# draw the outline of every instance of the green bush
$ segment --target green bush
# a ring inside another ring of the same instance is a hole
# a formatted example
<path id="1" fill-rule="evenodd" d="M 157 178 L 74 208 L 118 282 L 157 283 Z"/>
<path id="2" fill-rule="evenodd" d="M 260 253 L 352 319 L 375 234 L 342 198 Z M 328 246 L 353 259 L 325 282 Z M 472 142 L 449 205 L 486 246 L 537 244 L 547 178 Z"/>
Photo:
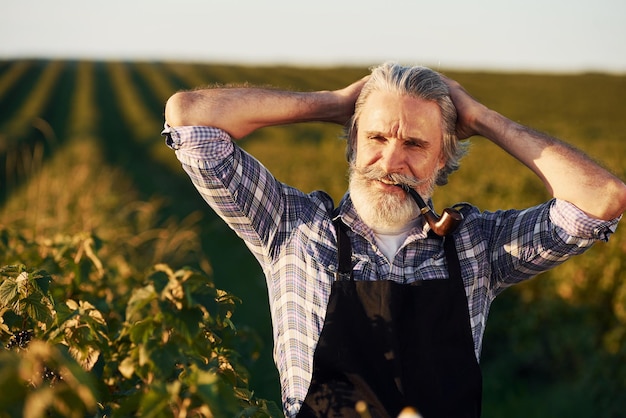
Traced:
<path id="1" fill-rule="evenodd" d="M 5 349 L 0 352 L 0 416 L 127 417 L 264 417 L 282 415 L 275 404 L 255 397 L 248 387 L 248 376 L 236 346 L 256 339 L 249 331 L 236 329 L 231 319 L 238 301 L 236 297 L 215 287 L 211 279 L 203 273 L 189 268 L 174 270 L 164 264 L 156 265 L 144 274 L 131 279 L 137 286 L 125 286 L 115 277 L 117 269 L 98 257 L 98 249 L 105 244 L 88 234 L 37 241 L 27 239 L 15 231 L 0 226 L 0 331 Z"/>

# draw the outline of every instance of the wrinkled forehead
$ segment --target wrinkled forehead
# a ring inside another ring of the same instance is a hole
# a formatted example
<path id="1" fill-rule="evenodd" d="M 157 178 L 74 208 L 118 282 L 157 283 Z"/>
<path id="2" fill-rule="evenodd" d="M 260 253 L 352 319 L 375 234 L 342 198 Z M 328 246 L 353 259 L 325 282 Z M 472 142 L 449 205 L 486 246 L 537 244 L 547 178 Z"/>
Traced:
<path id="1" fill-rule="evenodd" d="M 386 91 L 377 91 L 371 93 L 363 103 L 357 123 L 359 132 L 377 132 L 402 138 L 410 137 L 441 141 L 442 137 L 441 111 L 437 103 L 433 101 L 409 95 Z"/>

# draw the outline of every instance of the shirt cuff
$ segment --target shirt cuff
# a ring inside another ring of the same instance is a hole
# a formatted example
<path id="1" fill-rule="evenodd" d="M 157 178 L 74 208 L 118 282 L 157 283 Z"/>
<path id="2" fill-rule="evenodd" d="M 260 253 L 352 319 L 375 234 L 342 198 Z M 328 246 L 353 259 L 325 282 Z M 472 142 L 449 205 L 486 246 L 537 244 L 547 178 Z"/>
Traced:
<path id="1" fill-rule="evenodd" d="M 168 122 L 164 122 L 163 130 L 161 132 L 161 136 L 165 136 L 166 145 L 172 149 L 176 149 L 176 148 L 173 144 L 172 136 L 171 136 L 173 129 L 166 123 Z"/>
<path id="2" fill-rule="evenodd" d="M 165 123 L 161 135 L 165 137 L 165 141 L 167 146 L 176 151 L 177 157 L 182 161 L 188 162 L 193 161 L 215 161 L 224 159 L 233 152 L 233 143 L 231 137 L 224 131 L 218 128 L 205 126 L 190 126 L 172 127 Z"/>
<path id="3" fill-rule="evenodd" d="M 550 209 L 550 218 L 554 224 L 560 227 L 567 233 L 572 236 L 583 238 L 591 238 L 604 241 L 608 241 L 610 235 L 615 232 L 618 223 L 621 217 L 608 221 L 593 218 L 589 216 L 573 204 L 563 200 L 555 199 Z"/>

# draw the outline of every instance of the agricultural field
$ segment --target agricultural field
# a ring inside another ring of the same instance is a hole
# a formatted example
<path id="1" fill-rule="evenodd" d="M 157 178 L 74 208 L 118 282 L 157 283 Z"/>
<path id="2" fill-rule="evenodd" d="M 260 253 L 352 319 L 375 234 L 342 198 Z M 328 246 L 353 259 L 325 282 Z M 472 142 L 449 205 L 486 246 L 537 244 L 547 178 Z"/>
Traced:
<path id="1" fill-rule="evenodd" d="M 81 353 L 82 372 L 69 358 L 55 359 L 73 376 L 94 380 L 73 398 L 60 390 L 20 391 L 15 398 L 32 407 L 32 392 L 88 412 L 81 416 L 121 416 L 129 411 L 153 411 L 156 416 L 185 416 L 203 412 L 203 402 L 218 416 L 234 416 L 233 410 L 243 411 L 240 416 L 274 416 L 281 397 L 272 358 L 271 328 L 264 279 L 258 266 L 241 241 L 207 208 L 160 135 L 165 101 L 177 90 L 219 84 L 267 85 L 304 90 L 337 89 L 367 74 L 367 68 L 250 67 L 207 63 L 21 60 L 0 62 L 0 270 L 2 282 L 15 283 L 27 273 L 34 281 L 46 281 L 51 289 L 32 299 L 0 307 L 0 341 L 9 348 L 20 330 L 32 332 L 32 339 L 65 345 Z M 607 244 L 598 244 L 585 255 L 535 279 L 504 292 L 493 305 L 486 332 L 483 353 L 484 417 L 561 416 L 626 416 L 626 229 L 623 225 Z M 584 150 L 620 177 L 626 180 L 626 120 L 623 116 L 626 75 L 588 74 L 574 75 L 444 72 L 462 83 L 475 97 L 512 119 L 559 137 Z M 258 158 L 281 180 L 308 192 L 323 188 L 338 202 L 347 186 L 344 146 L 338 125 L 314 124 L 265 128 L 238 143 Z M 527 207 L 548 199 L 542 184 L 527 169 L 483 138 L 473 138 L 470 153 L 448 185 L 437 191 L 434 200 L 437 209 L 467 200 L 486 210 Z M 220 384 L 201 386 L 185 368 L 183 386 L 196 388 L 196 398 L 187 398 L 172 388 L 172 377 L 163 373 L 166 354 L 215 359 L 219 377 L 195 374 Z M 148 348 L 155 330 L 181 325 L 174 320 L 183 308 L 206 319 L 201 332 L 182 334 L 175 346 L 158 337 L 159 356 Z M 33 363 L 32 353 L 3 348 L 0 367 L 15 374 L 0 373 L 0 393 L 6 393 L 7 378 L 25 371 L 7 367 L 16 359 Z M 194 286 L 184 287 L 187 302 L 160 305 L 167 288 L 182 277 Z M 192 295 L 203 294 L 201 282 L 210 283 L 211 293 L 220 302 L 209 311 Z M 83 327 L 60 322 L 60 316 L 79 317 L 102 318 Z M 0 412 L 21 407 L 0 396 Z M 158 289 L 162 298 L 142 299 L 149 289 Z M 39 356 L 53 356 L 50 346 L 43 344 Z M 0 283 L 0 304 L 10 297 Z M 124 319 L 132 318 L 148 327 L 141 328 Z M 61 412 L 63 408 L 50 401 L 48 406 Z M 199 346 L 205 343 L 210 349 L 204 353 Z M 15 308 L 32 304 L 33 310 Z"/>

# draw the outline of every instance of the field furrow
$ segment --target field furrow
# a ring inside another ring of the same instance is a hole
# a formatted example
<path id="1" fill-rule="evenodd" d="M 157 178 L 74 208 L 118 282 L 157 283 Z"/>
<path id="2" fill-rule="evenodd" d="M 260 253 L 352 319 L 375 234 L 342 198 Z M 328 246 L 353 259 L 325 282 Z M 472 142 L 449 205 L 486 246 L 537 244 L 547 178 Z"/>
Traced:
<path id="1" fill-rule="evenodd" d="M 6 100 L 8 96 L 8 93 L 10 90 L 32 65 L 32 61 L 27 61 L 17 61 L 11 64 L 7 63 L 7 69 L 3 69 L 0 73 L 0 101 Z"/>
<path id="2" fill-rule="evenodd" d="M 83 61 L 78 64 L 74 90 L 74 95 L 70 102 L 72 106 L 69 115 L 67 132 L 70 137 L 77 136 L 94 135 L 97 131 L 100 118 L 100 114 L 98 104 L 96 103 L 95 88 L 97 81 L 93 62 Z"/>
<path id="3" fill-rule="evenodd" d="M 177 80 L 170 77 L 160 64 L 144 63 L 136 63 L 133 67 L 136 72 L 140 77 L 149 89 L 154 98 L 153 101 L 159 104 L 160 111 L 162 111 L 166 101 L 172 94 L 182 87 L 181 85 L 176 83 Z"/>
<path id="4" fill-rule="evenodd" d="M 48 64 L 47 62 L 29 60 L 25 60 L 23 65 L 16 62 L 13 64 L 21 68 L 17 71 L 20 73 L 19 77 L 15 76 L 9 76 L 10 80 L 7 84 L 2 96 L 0 96 L 0 128 L 5 135 L 5 130 L 7 123 L 17 116 L 19 111 L 27 102 L 31 93 L 35 87 Z M 7 66 L 7 70 L 12 66 Z"/>
<path id="5" fill-rule="evenodd" d="M 211 82 L 206 80 L 207 79 L 200 67 L 200 64 L 185 64 L 174 62 L 168 62 L 164 64 L 164 69 L 177 78 L 185 89 L 196 88 L 209 85 Z"/>
<path id="6" fill-rule="evenodd" d="M 14 140 L 24 135 L 41 116 L 46 107 L 53 98 L 52 93 L 58 80 L 62 73 L 65 63 L 60 61 L 51 61 L 45 68 L 42 74 L 28 96 L 28 100 L 20 107 L 15 115 L 2 128 L 9 141 Z"/>
<path id="7" fill-rule="evenodd" d="M 113 87 L 113 93 L 115 96 L 122 115 L 131 132 L 131 138 L 142 141 L 152 138 L 158 133 L 158 127 L 162 125 L 162 119 L 148 108 L 141 95 L 133 82 L 128 65 L 120 62 L 109 62 L 107 66 L 108 73 L 111 79 Z"/>

